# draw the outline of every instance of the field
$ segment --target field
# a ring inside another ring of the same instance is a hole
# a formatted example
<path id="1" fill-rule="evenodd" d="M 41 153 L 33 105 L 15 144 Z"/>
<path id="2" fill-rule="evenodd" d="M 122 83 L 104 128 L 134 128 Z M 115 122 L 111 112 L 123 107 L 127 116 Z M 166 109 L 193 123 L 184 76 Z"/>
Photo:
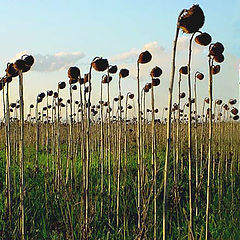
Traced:
<path id="1" fill-rule="evenodd" d="M 83 239 L 84 230 L 84 224 L 86 205 L 84 181 L 84 163 L 81 156 L 81 123 L 73 123 L 73 156 L 69 172 L 69 179 L 66 185 L 66 168 L 69 151 L 68 143 L 68 124 L 60 125 L 61 167 L 61 174 L 58 186 L 57 177 L 56 147 L 53 141 L 57 125 L 40 123 L 39 147 L 38 152 L 38 164 L 36 161 L 34 140 L 36 136 L 31 133 L 36 132 L 36 126 L 34 122 L 25 124 L 26 133 L 25 160 L 25 222 L 27 239 Z M 108 156 L 108 149 L 104 147 L 103 170 L 103 176 L 101 174 L 101 125 L 95 122 L 92 127 L 90 148 L 91 152 L 88 177 L 89 178 L 88 203 L 89 239 L 134 239 L 138 234 L 137 223 L 138 217 L 136 204 L 137 200 L 137 176 L 138 170 L 137 163 L 136 124 L 127 124 L 127 136 L 126 162 L 125 157 L 124 139 L 122 143 L 122 161 L 120 178 L 118 228 L 116 221 L 117 217 L 118 173 L 119 144 L 116 132 L 119 130 L 118 122 L 111 122 L 110 129 L 111 152 Z M 217 122 L 214 125 L 214 133 L 213 158 L 211 170 L 212 175 L 211 186 L 210 231 L 213 239 L 238 239 L 239 227 L 239 173 L 240 169 L 239 154 L 239 123 Z M 179 141 L 179 163 L 176 167 L 176 151 L 173 150 L 170 158 L 169 175 L 169 184 L 168 229 L 171 239 L 183 239 L 187 238 L 188 230 L 189 207 L 187 145 L 187 130 L 186 123 L 181 123 Z M 207 169 L 207 123 L 197 125 L 197 132 L 198 162 L 194 161 L 192 176 L 196 176 L 196 164 L 198 164 L 198 185 L 196 188 L 196 178 L 192 181 L 193 191 L 194 232 L 199 238 L 204 236 L 206 201 Z M 151 148 L 151 124 L 145 123 L 143 136 L 144 146 L 141 198 L 142 206 L 142 235 L 149 239 L 153 237 L 154 221 L 154 209 L 153 172 Z M 11 123 L 12 134 L 11 138 L 12 160 L 12 210 L 11 229 L 8 224 L 5 203 L 6 192 L 5 181 L 1 182 L 1 233 L 4 239 L 18 239 L 19 213 L 19 164 L 17 160 L 19 135 L 16 120 Z M 163 172 L 164 167 L 166 136 L 166 125 L 156 123 L 156 185 L 157 223 L 156 230 L 159 237 L 162 233 Z M 1 176 L 4 180 L 6 165 L 5 153 L 1 150 Z M 176 130 L 173 134 L 173 141 L 176 145 Z M 4 134 L 1 138 L 1 146 L 4 146 Z M 46 143 L 46 136 L 49 132 L 49 144 Z M 178 173 L 178 183 L 173 182 Z M 104 132 L 106 136 L 107 127 L 104 123 Z M 110 155 L 110 176 L 108 161 Z M 0 131 L 4 133 L 4 126 Z M 104 185 L 101 185 L 102 176 Z M 196 152 L 194 148 L 194 160 Z M 104 141 L 109 141 L 106 137 Z"/>
<path id="2" fill-rule="evenodd" d="M 78 67 L 69 67 L 68 72 L 68 82 L 58 82 L 56 91 L 50 90 L 38 94 L 32 105 L 24 106 L 24 77 L 35 63 L 33 55 L 24 55 L 12 63 L 8 63 L 5 74 L 0 81 L 0 88 L 3 98 L 2 102 L 4 117 L 0 126 L 0 237 L 5 240 L 76 239 L 197 239 L 230 239 L 235 240 L 240 239 L 240 187 L 239 183 L 240 179 L 240 129 L 237 100 L 231 98 L 226 102 L 213 98 L 213 82 L 221 69 L 220 65 L 224 60 L 224 45 L 218 41 L 213 43 L 210 34 L 198 31 L 204 24 L 204 13 L 197 4 L 189 9 L 184 9 L 177 19 L 168 96 L 168 106 L 158 110 L 155 98 L 163 70 L 158 66 L 148 70 L 151 80 L 142 87 L 141 78 L 141 67 L 152 61 L 152 55 L 148 50 L 141 52 L 136 60 L 137 80 L 137 92 L 129 92 L 125 95 L 122 94 L 122 79 L 129 77 L 129 69 L 125 68 L 118 69 L 117 65 L 111 65 L 107 58 L 95 57 L 90 64 L 88 73 L 83 75 Z M 193 42 L 207 48 L 208 73 L 192 72 L 192 46 Z M 180 30 L 189 37 L 187 65 L 176 69 L 177 43 Z M 9 102 L 9 89 L 14 78 L 19 79 L 19 100 Z M 208 92 L 203 100 L 198 97 L 197 84 L 204 79 L 208 80 Z M 102 73 L 100 90 L 92 88 L 93 71 Z M 113 76 L 118 77 L 118 96 L 114 98 L 110 95 Z M 100 91 L 100 98 L 96 103 L 92 100 L 95 91 Z M 187 93 L 181 90 L 183 78 L 187 80 Z M 69 98 L 64 100 L 61 96 L 63 90 L 69 92 Z M 174 82 L 177 83 L 177 93 L 173 91 Z M 146 98 L 150 99 L 150 107 L 146 103 Z M 108 93 L 103 94 L 105 86 Z M 174 95 L 178 101 L 173 103 Z"/>

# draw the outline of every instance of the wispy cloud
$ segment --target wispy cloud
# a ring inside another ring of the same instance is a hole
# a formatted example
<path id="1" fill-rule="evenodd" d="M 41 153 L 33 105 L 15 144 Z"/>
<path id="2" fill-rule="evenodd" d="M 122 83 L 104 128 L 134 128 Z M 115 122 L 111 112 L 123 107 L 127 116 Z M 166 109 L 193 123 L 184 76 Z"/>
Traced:
<path id="1" fill-rule="evenodd" d="M 132 49 L 127 52 L 122 53 L 118 55 L 112 56 L 110 60 L 112 61 L 110 62 L 131 62 L 135 60 L 138 55 L 139 51 L 139 50 L 136 49 Z"/>
<path id="2" fill-rule="evenodd" d="M 76 64 L 79 60 L 85 57 L 85 54 L 81 52 L 57 52 L 59 53 L 43 55 L 41 54 L 33 54 L 34 58 L 35 58 L 35 62 L 32 68 L 32 70 L 40 72 L 51 72 L 66 69 L 72 65 Z M 26 51 L 24 51 L 19 53 L 12 59 L 11 60 L 12 62 L 19 58 L 23 55 L 29 53 Z"/>
<path id="3" fill-rule="evenodd" d="M 148 43 L 143 46 L 144 47 L 140 49 L 136 49 L 134 48 L 126 52 L 122 53 L 118 55 L 112 56 L 110 60 L 113 62 L 122 63 L 120 62 L 130 63 L 136 60 L 138 56 L 142 51 L 147 50 L 151 52 L 155 52 L 159 51 L 160 52 L 164 51 L 164 48 L 159 45 L 155 40 L 154 42 Z"/>

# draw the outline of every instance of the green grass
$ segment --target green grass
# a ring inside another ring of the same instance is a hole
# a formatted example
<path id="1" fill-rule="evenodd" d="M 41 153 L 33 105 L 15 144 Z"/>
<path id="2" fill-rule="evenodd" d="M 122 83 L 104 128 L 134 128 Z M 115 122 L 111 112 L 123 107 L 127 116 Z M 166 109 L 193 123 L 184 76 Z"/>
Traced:
<path id="1" fill-rule="evenodd" d="M 26 148 L 25 165 L 25 185 L 26 189 L 25 202 L 25 211 L 26 239 L 32 240 L 51 239 L 69 239 L 72 233 L 75 239 L 81 239 L 83 228 L 84 207 L 82 181 L 82 163 L 79 155 L 75 165 L 76 174 L 72 190 L 69 183 L 66 187 L 62 184 L 61 191 L 57 192 L 54 187 L 54 183 L 53 174 L 46 175 L 46 156 L 43 150 L 39 156 L 40 169 L 37 175 L 34 170 L 34 147 Z M 104 184 L 105 190 L 103 195 L 104 209 L 102 218 L 100 215 L 100 201 L 101 203 L 99 160 L 98 153 L 92 154 L 92 162 L 90 170 L 89 202 L 90 232 L 89 239 L 123 239 L 123 214 L 126 213 L 126 239 L 135 239 L 137 232 L 137 211 L 136 207 L 137 195 L 137 155 L 131 151 L 128 156 L 127 165 L 127 175 L 124 189 L 123 184 L 123 175 L 121 179 L 120 204 L 120 228 L 116 229 L 116 167 L 117 159 L 112 158 L 112 172 L 111 179 L 112 183 L 111 194 L 111 204 L 110 206 L 107 191 L 107 172 L 104 173 Z M 240 194 L 239 177 L 234 175 L 235 180 L 234 195 L 234 202 L 232 206 L 231 201 L 232 195 L 231 191 L 230 176 L 224 183 L 222 205 L 221 210 L 218 209 L 218 201 L 217 180 L 212 183 L 210 216 L 210 230 L 212 239 L 231 239 L 235 240 L 240 239 L 240 228 L 239 224 L 240 214 Z M 174 205 L 174 191 L 173 176 L 170 172 L 169 181 L 168 230 L 170 233 L 170 239 L 187 239 L 187 225 L 186 218 L 189 211 L 188 202 L 188 173 L 186 165 L 182 179 L 179 188 L 180 200 L 178 205 Z M 9 226 L 6 220 L 5 203 L 5 153 L 0 151 L 0 174 L 1 178 L 0 211 L 0 233 L 1 239 L 19 239 L 18 231 L 19 197 L 19 187 L 18 183 L 19 175 L 19 169 L 16 163 L 12 166 L 13 179 L 12 208 L 13 213 L 12 226 Z M 157 157 L 158 165 L 157 186 L 158 190 L 157 207 L 157 234 L 161 239 L 162 229 L 163 170 L 164 162 L 164 151 L 158 151 Z M 194 231 L 198 238 L 204 239 L 205 222 L 206 190 L 206 176 L 205 176 L 200 195 L 199 216 L 194 218 Z M 151 194 L 150 190 L 151 184 L 151 153 L 146 153 L 145 160 L 147 171 L 145 180 L 146 184 L 143 189 L 145 200 Z M 152 197 L 151 199 L 146 220 L 146 227 L 145 231 L 148 239 L 152 239 L 153 233 L 153 210 Z M 63 145 L 62 150 L 63 168 L 65 168 L 66 162 L 66 149 Z M 72 223 L 73 234 L 71 229 Z"/>

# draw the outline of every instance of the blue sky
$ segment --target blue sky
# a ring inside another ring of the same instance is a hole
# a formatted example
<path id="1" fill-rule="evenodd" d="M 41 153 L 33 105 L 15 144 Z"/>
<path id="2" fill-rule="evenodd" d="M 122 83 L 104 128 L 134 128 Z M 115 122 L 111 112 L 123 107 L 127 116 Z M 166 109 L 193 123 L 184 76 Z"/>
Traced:
<path id="1" fill-rule="evenodd" d="M 48 1 L 44 0 L 15 0 L 11 1 L 2 1 L 2 9 L 4 9 L 1 14 L 2 21 L 0 34 L 2 39 L 1 52 L 3 56 L 8 56 L 24 49 L 29 49 L 39 53 L 52 53 L 60 51 L 78 51 L 81 49 L 93 56 L 101 53 L 109 55 L 116 54 L 134 47 L 140 47 L 147 42 L 154 40 L 159 40 L 164 47 L 170 47 L 173 37 L 176 18 L 182 8 L 188 8 L 194 3 L 198 3 L 204 11 L 206 18 L 206 23 L 204 27 L 213 37 L 217 37 L 225 43 L 233 53 L 240 53 L 240 47 L 233 45 L 238 43 L 240 39 L 238 32 L 240 29 L 240 19 L 239 15 L 240 1 L 236 0 L 227 1 L 207 0 L 195 2 L 191 1 L 177 0 L 166 1 L 162 0 L 127 0 L 111 1 L 107 0 L 97 1 L 98 0 L 89 1 L 75 0 L 77 1 L 52 0 Z M 15 42 L 19 39 L 20 44 Z"/>
<path id="2" fill-rule="evenodd" d="M 174 30 L 166 34 L 175 24 L 177 15 L 182 8 L 188 8 L 194 3 L 198 3 L 203 8 L 206 18 L 206 27 L 213 35 L 218 34 L 219 38 L 233 39 L 238 36 L 233 32 L 239 29 L 240 20 L 239 13 L 240 2 L 236 0 L 227 1 L 207 0 L 195 2 L 191 1 L 177 0 L 166 1 L 146 0 L 123 0 L 115 1 L 103 0 L 83 1 L 79 0 L 73 1 L 53 0 L 49 1 L 43 0 L 14 0 L 12 1 L 2 1 L 2 9 L 4 9 L 1 15 L 2 20 L 1 33 L 1 37 L 8 36 L 10 39 L 5 43 L 16 45 L 14 40 L 17 36 L 24 37 L 25 41 L 22 45 L 22 47 L 35 48 L 41 51 L 51 49 L 47 48 L 49 44 L 52 51 L 62 49 L 71 50 L 77 48 L 83 44 L 86 50 L 90 49 L 96 38 L 100 40 L 100 47 L 98 51 L 102 50 L 106 52 L 104 45 L 118 39 L 121 44 L 120 51 L 126 49 L 126 47 L 135 47 L 156 38 L 160 39 L 167 45 L 172 38 Z M 21 45 L 12 48 L 21 50 Z M 86 36 L 90 39 L 86 45 Z M 114 50 L 113 45 L 109 50 Z M 50 37 L 45 38 L 46 34 Z M 109 30 L 112 32 L 110 35 Z"/>
<path id="3" fill-rule="evenodd" d="M 204 11 L 206 20 L 202 30 L 210 33 L 214 41 L 221 41 L 225 47 L 226 62 L 222 65 L 229 69 L 232 65 L 233 71 L 223 71 L 222 76 L 219 76 L 219 83 L 216 87 L 216 97 L 222 96 L 221 88 L 225 90 L 227 97 L 233 93 L 236 98 L 238 94 L 237 86 L 225 88 L 225 79 L 237 79 L 236 65 L 240 58 L 240 17 L 239 13 L 240 5 L 240 0 L 223 1 L 211 0 L 204 0 L 196 2 L 184 0 L 157 0 L 124 0 L 114 1 L 104 0 L 98 1 L 94 0 L 90 1 L 38 0 L 18 0 L 6 1 L 2 0 L 1 25 L 0 35 L 1 39 L 0 52 L 0 66 L 3 76 L 6 63 L 20 52 L 25 51 L 39 56 L 44 60 L 46 55 L 51 56 L 59 52 L 68 53 L 78 53 L 85 56 L 75 60 L 69 60 L 69 64 L 76 65 L 86 72 L 91 59 L 96 56 L 103 56 L 110 59 L 133 50 L 140 51 L 146 44 L 155 42 L 167 53 L 171 54 L 172 41 L 174 36 L 177 17 L 182 8 L 189 8 L 193 4 L 198 3 Z M 26 75 L 25 93 L 27 104 L 40 92 L 55 87 L 58 81 L 66 79 L 66 69 L 58 69 L 51 71 L 42 69 L 41 71 L 32 71 Z M 166 88 L 169 80 L 168 70 L 162 69 L 165 73 L 164 78 Z M 127 84 L 126 91 L 136 86 L 133 79 L 130 84 Z M 12 99 L 17 98 L 16 88 L 12 87 Z M 120 66 L 128 67 L 129 61 L 119 62 Z M 65 62 L 72 57 L 72 55 L 65 58 Z M 205 96 L 204 87 L 201 94 Z M 162 59 L 158 59 L 161 64 Z M 207 73 L 207 69 L 202 70 Z"/>

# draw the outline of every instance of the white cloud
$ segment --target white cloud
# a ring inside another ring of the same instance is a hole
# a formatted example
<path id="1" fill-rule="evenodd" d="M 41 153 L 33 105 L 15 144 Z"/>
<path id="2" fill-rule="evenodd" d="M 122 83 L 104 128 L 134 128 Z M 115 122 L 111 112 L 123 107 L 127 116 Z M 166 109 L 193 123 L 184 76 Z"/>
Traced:
<path id="1" fill-rule="evenodd" d="M 152 42 L 151 42 L 144 45 L 142 49 L 132 49 L 127 52 L 122 53 L 118 55 L 113 56 L 110 58 L 111 62 L 115 62 L 119 63 L 123 62 L 128 63 L 136 61 L 136 58 L 137 60 L 139 54 L 143 51 L 147 50 L 151 52 L 158 52 L 156 51 L 163 52 L 164 50 L 164 48 L 159 45 L 156 41 Z"/>
<path id="2" fill-rule="evenodd" d="M 81 59 L 85 57 L 85 54 L 81 52 L 57 52 L 59 53 L 43 55 L 41 54 L 33 54 L 34 58 L 35 58 L 35 62 L 32 68 L 33 71 L 44 72 L 51 72 L 66 69 L 75 64 Z M 23 55 L 28 53 L 27 51 L 23 51 L 19 53 L 10 61 L 13 62 L 19 58 Z"/>
<path id="3" fill-rule="evenodd" d="M 111 57 L 111 62 L 130 62 L 134 61 L 134 59 L 138 56 L 139 52 L 140 51 L 136 49 L 132 49 L 127 52 L 122 53 L 118 55 Z"/>
<path id="4" fill-rule="evenodd" d="M 190 39 L 190 37 L 186 35 L 182 35 L 184 36 L 179 37 L 177 46 L 177 50 L 181 52 L 184 51 L 188 51 Z M 194 39 L 193 38 L 192 45 L 192 49 L 194 53 L 199 53 L 203 52 L 205 48 L 207 48 L 209 47 L 205 47 L 201 46 L 200 45 L 195 43 Z"/>
<path id="5" fill-rule="evenodd" d="M 157 41 L 153 41 L 155 42 L 151 42 L 144 45 L 142 50 L 147 50 L 151 52 L 157 52 L 162 53 L 164 52 L 164 48 L 163 47 L 159 45 Z"/>

